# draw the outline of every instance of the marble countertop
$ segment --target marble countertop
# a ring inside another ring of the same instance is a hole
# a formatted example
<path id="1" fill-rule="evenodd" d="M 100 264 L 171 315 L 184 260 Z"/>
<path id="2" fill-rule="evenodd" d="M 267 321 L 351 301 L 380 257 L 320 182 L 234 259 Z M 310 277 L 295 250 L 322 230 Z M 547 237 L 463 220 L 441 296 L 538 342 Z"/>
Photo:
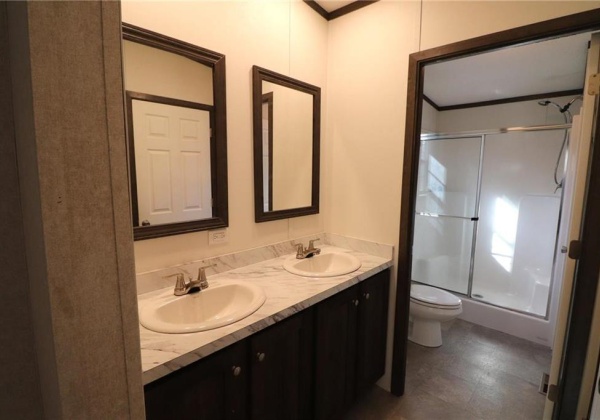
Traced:
<path id="1" fill-rule="evenodd" d="M 157 333 L 140 326 L 143 383 L 147 384 L 230 345 L 319 302 L 391 266 L 392 260 L 332 246 L 324 245 L 323 250 L 348 253 L 358 258 L 363 265 L 356 271 L 342 276 L 323 278 L 310 278 L 293 275 L 284 270 L 283 263 L 290 255 L 283 256 L 207 277 L 211 285 L 217 285 L 231 280 L 251 282 L 262 287 L 266 296 L 266 301 L 255 313 L 235 323 L 213 330 L 184 334 L 167 334 Z M 143 294 L 138 297 L 140 303 L 164 292 L 165 288 Z"/>

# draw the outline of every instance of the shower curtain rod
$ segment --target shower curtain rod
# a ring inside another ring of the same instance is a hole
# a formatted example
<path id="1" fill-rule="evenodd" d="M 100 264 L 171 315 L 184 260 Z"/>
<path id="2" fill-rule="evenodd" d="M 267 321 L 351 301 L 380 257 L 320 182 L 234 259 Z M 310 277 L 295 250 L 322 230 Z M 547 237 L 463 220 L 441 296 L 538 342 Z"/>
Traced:
<path id="1" fill-rule="evenodd" d="M 421 141 L 435 140 L 452 139 L 462 138 L 479 137 L 486 135 L 502 134 L 506 133 L 515 132 L 543 131 L 560 130 L 571 129 L 572 124 L 559 124 L 555 125 L 545 125 L 522 127 L 512 127 L 488 130 L 459 132 L 453 133 L 441 133 L 421 134 Z"/>

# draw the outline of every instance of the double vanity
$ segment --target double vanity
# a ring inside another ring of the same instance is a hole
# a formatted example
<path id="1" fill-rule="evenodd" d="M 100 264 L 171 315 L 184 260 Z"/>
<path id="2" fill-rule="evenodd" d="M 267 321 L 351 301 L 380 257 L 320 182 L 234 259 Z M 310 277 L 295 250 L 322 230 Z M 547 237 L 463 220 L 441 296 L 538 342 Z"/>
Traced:
<path id="1" fill-rule="evenodd" d="M 382 253 L 369 252 L 380 245 L 323 234 L 323 245 L 315 249 L 313 238 L 307 247 L 292 241 L 138 275 L 140 334 L 147 419 L 328 419 L 340 417 L 362 391 L 382 377 L 385 367 L 391 248 Z M 130 24 L 123 24 L 123 51 L 129 170 L 134 240 L 142 240 L 229 227 L 226 79 L 225 55 Z M 252 134 L 254 177 L 254 221 L 258 224 L 320 213 L 321 88 L 292 77 L 254 65 L 248 71 L 252 92 Z"/>
<path id="2" fill-rule="evenodd" d="M 362 391 L 384 375 L 391 259 L 324 244 L 321 254 L 299 260 L 293 252 L 208 277 L 209 287 L 199 292 L 178 297 L 173 295 L 173 287 L 148 292 L 139 296 L 141 344 L 147 419 L 179 418 L 252 419 L 335 418 L 342 414 Z"/>

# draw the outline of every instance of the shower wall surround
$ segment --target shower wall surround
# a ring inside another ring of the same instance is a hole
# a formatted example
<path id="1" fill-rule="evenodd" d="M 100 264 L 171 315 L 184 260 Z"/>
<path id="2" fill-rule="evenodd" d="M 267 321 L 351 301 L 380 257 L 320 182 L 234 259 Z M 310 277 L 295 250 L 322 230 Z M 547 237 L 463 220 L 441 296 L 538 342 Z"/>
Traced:
<path id="1" fill-rule="evenodd" d="M 468 213 L 478 218 L 477 223 L 467 220 L 416 216 L 415 257 L 414 278 L 463 294 L 472 296 L 475 300 L 536 316 L 521 318 L 519 322 L 509 321 L 511 314 L 488 307 L 488 314 L 469 300 L 465 301 L 463 317 L 518 336 L 546 344 L 551 341 L 557 301 L 550 298 L 560 291 L 560 278 L 552 285 L 552 273 L 559 216 L 561 190 L 555 191 L 553 173 L 565 130 L 486 134 L 482 159 L 481 190 L 478 212 L 466 211 L 474 201 L 473 183 L 477 177 L 464 171 L 479 165 L 478 146 L 480 137 L 431 141 L 424 142 L 421 154 L 419 191 L 429 191 L 417 200 L 417 212 L 427 210 L 433 213 L 464 216 Z M 425 113 L 424 126 L 431 130 L 444 133 L 522 126 L 564 124 L 563 116 L 554 110 L 539 106 L 536 100 L 516 103 L 440 112 L 431 109 Z M 560 103 L 569 101 L 572 97 L 552 98 Z M 577 113 L 580 106 L 577 102 L 573 111 Z M 473 223 L 477 229 L 473 236 Z M 510 327 L 518 324 L 524 328 Z M 476 240 L 475 249 L 470 245 Z"/>

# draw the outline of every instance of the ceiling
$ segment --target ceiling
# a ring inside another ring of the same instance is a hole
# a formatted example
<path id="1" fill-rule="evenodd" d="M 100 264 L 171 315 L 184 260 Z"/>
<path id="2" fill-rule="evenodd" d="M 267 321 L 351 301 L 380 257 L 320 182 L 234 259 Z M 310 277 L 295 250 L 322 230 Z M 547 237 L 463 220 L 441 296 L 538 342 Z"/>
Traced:
<path id="1" fill-rule="evenodd" d="M 444 62 L 436 63 L 425 67 L 424 94 L 439 107 L 473 103 L 577 89 L 583 89 L 588 43 L 591 33 L 584 33 L 495 51 Z"/>
<path id="2" fill-rule="evenodd" d="M 329 13 L 330 13 L 345 6 L 358 0 L 343 1 L 337 0 L 316 0 L 316 4 L 317 3 L 324 9 Z"/>

